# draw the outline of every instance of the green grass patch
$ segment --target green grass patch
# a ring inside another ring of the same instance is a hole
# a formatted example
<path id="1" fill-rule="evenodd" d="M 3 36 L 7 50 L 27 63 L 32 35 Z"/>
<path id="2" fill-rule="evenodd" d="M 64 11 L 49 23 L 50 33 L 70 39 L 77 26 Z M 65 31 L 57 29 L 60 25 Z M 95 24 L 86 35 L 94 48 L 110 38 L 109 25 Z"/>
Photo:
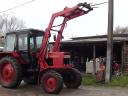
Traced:
<path id="1" fill-rule="evenodd" d="M 94 75 L 85 74 L 87 75 L 83 74 L 82 77 L 82 84 L 85 85 L 96 85 L 95 75 L 94 77 Z"/>
<path id="2" fill-rule="evenodd" d="M 89 86 L 115 86 L 124 87 L 128 87 L 128 76 L 120 76 L 117 78 L 113 76 L 110 82 L 105 84 L 103 83 L 96 83 L 95 75 L 85 74 L 83 74 L 82 77 L 83 77 L 82 80 L 82 85 Z"/>

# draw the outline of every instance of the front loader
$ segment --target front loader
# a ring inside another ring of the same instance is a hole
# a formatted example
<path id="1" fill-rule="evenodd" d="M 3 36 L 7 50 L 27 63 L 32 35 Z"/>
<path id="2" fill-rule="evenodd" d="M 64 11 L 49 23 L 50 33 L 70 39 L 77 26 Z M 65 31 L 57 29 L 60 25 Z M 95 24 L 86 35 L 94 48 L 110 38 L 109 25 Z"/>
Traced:
<path id="1" fill-rule="evenodd" d="M 37 30 L 33 29 L 29 29 L 17 30 L 6 34 L 5 46 L 4 51 L 0 53 L 0 83 L 3 87 L 8 88 L 15 88 L 19 86 L 22 80 L 25 82 L 29 84 L 34 84 L 38 83 L 46 93 L 55 94 L 59 93 L 62 90 L 63 86 L 63 82 L 67 88 L 78 88 L 81 84 L 82 79 L 81 75 L 79 71 L 72 66 L 74 65 L 70 63 L 70 53 L 68 52 L 60 52 L 59 48 L 60 42 L 62 38 L 62 33 L 64 29 L 67 22 L 68 21 L 80 16 L 84 15 L 94 9 L 89 5 L 91 4 L 84 3 L 80 3 L 75 6 L 71 8 L 65 7 L 64 10 L 53 14 L 52 15 L 51 19 L 48 26 L 45 31 Z M 51 36 L 51 31 L 57 31 L 58 33 L 57 37 L 53 45 L 53 49 L 52 47 L 49 51 L 49 39 Z M 53 26 L 54 20 L 58 17 L 63 17 L 63 22 L 59 25 L 57 26 L 61 26 L 59 30 L 52 29 L 56 26 Z"/>

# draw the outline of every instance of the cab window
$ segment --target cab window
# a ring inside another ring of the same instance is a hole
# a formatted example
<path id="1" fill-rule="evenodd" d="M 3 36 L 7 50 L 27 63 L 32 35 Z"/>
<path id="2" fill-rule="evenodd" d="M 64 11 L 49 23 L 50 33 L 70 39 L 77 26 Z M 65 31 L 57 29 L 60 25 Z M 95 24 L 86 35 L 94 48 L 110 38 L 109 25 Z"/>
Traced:
<path id="1" fill-rule="evenodd" d="M 42 41 L 43 37 L 44 36 L 37 36 L 36 39 L 37 48 L 38 50 L 41 46 Z"/>
<path id="2" fill-rule="evenodd" d="M 14 51 L 14 48 L 16 44 L 16 35 L 15 34 L 11 34 L 6 36 L 5 51 Z"/>

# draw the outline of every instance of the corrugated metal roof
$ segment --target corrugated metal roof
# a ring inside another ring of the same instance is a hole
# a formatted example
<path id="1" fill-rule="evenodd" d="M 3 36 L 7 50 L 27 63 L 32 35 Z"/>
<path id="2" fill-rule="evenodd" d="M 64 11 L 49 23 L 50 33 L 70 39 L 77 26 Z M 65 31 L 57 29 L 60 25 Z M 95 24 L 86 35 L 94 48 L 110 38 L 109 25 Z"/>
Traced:
<path id="1" fill-rule="evenodd" d="M 80 37 L 72 38 L 72 40 L 62 41 L 62 43 L 85 43 L 98 42 L 106 42 L 107 40 L 107 35 L 99 35 L 101 36 L 96 36 L 84 37 Z M 128 41 L 128 34 L 116 34 L 118 35 L 113 35 L 113 42 L 119 42 L 124 41 Z"/>
<path id="2" fill-rule="evenodd" d="M 99 35 L 95 36 L 90 36 L 78 37 L 71 38 L 72 40 L 81 39 L 85 39 L 98 38 L 107 38 L 107 35 Z M 127 38 L 128 36 L 128 34 L 113 34 L 113 37 L 123 37 Z"/>

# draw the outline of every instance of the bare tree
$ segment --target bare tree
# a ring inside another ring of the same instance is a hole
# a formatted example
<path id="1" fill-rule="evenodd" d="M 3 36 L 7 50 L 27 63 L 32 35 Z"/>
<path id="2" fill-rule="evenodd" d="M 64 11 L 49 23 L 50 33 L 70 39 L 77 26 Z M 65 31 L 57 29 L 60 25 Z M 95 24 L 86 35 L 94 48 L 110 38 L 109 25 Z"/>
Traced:
<path id="1" fill-rule="evenodd" d="M 25 28 L 25 25 L 23 21 L 21 20 L 20 20 L 14 16 L 7 15 L 3 14 L 5 15 L 1 15 L 0 18 L 0 32 L 6 33 L 7 32 L 11 32 L 11 31 Z"/>
<path id="2" fill-rule="evenodd" d="M 128 26 L 125 27 L 117 26 L 114 31 L 114 34 L 126 34 L 127 33 L 128 35 Z"/>

